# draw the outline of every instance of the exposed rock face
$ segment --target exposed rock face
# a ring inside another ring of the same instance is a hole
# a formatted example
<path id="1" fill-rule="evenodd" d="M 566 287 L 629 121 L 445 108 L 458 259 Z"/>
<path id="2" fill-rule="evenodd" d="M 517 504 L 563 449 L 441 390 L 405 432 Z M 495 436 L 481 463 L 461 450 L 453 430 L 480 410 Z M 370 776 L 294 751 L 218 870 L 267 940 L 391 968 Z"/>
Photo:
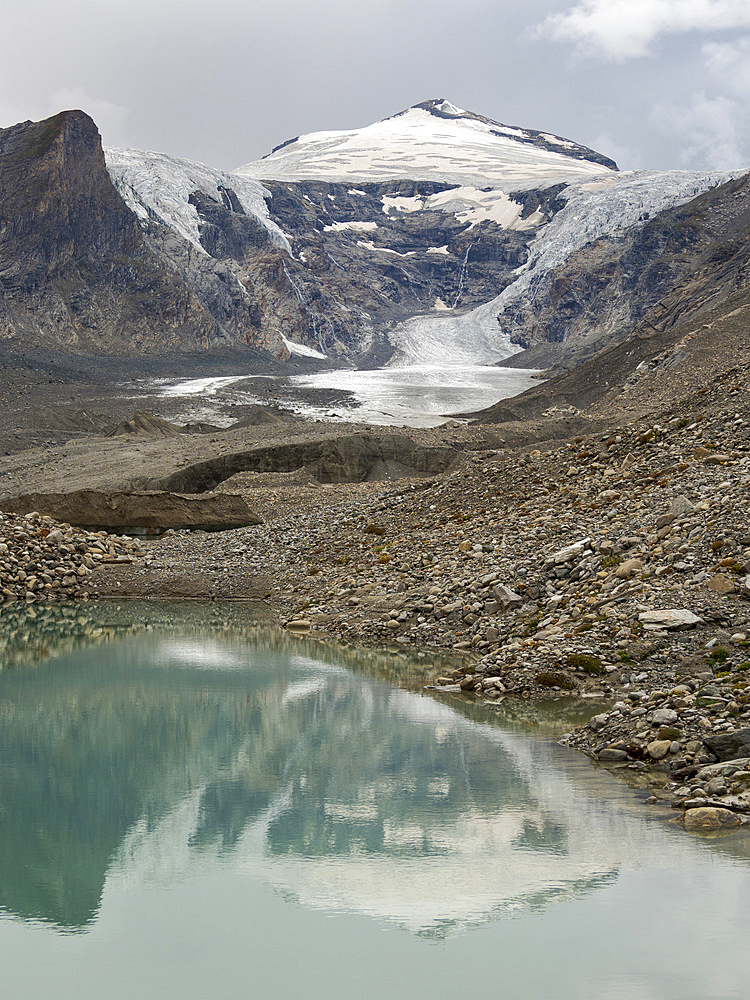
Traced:
<path id="1" fill-rule="evenodd" d="M 286 183 L 273 181 L 265 183 L 272 196 L 268 202 L 270 215 L 293 240 L 294 257 L 286 260 L 273 285 L 279 294 L 284 285 L 292 289 L 297 302 L 282 320 L 289 339 L 306 341 L 330 356 L 366 350 L 374 333 L 385 331 L 393 323 L 419 313 L 475 306 L 496 296 L 512 279 L 513 272 L 527 260 L 529 241 L 560 206 L 558 196 L 563 185 L 511 194 L 509 200 L 518 205 L 518 219 L 509 227 L 487 218 L 475 223 L 462 215 L 470 212 L 458 189 L 448 184 L 426 181 L 396 181 L 360 184 L 355 190 L 346 184 L 317 181 Z"/>
<path id="2" fill-rule="evenodd" d="M 707 736 L 703 741 L 707 748 L 721 761 L 726 761 L 746 757 L 750 746 L 750 728 L 742 728 L 730 733 Z"/>
<path id="3" fill-rule="evenodd" d="M 262 519 L 250 509 L 242 498 L 227 493 L 214 496 L 186 497 L 164 492 L 123 493 L 83 490 L 72 493 L 31 494 L 2 501 L 2 509 L 10 513 L 25 514 L 36 512 L 69 524 L 108 530 L 144 529 L 150 533 L 163 531 L 169 528 L 199 528 L 205 530 L 219 530 L 243 527 L 262 523 Z"/>
<path id="4" fill-rule="evenodd" d="M 159 262 L 146 244 L 140 227 L 115 190 L 106 170 L 99 136 L 93 121 L 81 111 L 70 111 L 38 123 L 27 122 L 0 131 L 0 338 L 47 345 L 63 346 L 86 352 L 135 353 L 146 348 L 156 335 L 161 350 L 208 346 L 215 334 L 215 326 L 189 288 Z"/>
<path id="5" fill-rule="evenodd" d="M 542 283 L 533 285 L 533 295 L 522 297 L 503 312 L 499 321 L 514 343 L 530 351 L 525 358 L 513 357 L 513 365 L 568 369 L 587 360 L 599 349 L 621 342 L 641 321 L 658 330 L 662 314 L 670 307 L 663 301 L 673 292 L 682 299 L 680 313 L 689 308 L 687 297 L 679 292 L 683 285 L 707 271 L 718 288 L 743 285 L 747 258 L 748 216 L 750 209 L 750 175 L 745 175 L 703 194 L 681 206 L 667 210 L 631 228 L 623 237 L 603 237 L 570 255 L 559 267 L 548 273 Z M 707 293 L 716 298 L 710 283 L 702 282 L 705 291 L 695 298 L 693 308 L 705 305 Z"/>

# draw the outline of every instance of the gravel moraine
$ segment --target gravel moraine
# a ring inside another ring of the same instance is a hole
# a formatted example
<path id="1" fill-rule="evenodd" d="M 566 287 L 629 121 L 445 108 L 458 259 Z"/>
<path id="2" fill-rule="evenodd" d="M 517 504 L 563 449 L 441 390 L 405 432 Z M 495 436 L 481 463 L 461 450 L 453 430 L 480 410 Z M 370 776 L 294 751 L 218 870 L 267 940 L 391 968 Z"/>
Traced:
<path id="1" fill-rule="evenodd" d="M 87 598 L 90 574 L 99 566 L 119 562 L 131 562 L 140 549 L 140 542 L 135 539 L 111 536 L 104 532 L 87 532 L 33 513 L 23 516 L 0 513 L 0 597 L 3 602 L 25 601 L 29 603 L 52 600 Z"/>

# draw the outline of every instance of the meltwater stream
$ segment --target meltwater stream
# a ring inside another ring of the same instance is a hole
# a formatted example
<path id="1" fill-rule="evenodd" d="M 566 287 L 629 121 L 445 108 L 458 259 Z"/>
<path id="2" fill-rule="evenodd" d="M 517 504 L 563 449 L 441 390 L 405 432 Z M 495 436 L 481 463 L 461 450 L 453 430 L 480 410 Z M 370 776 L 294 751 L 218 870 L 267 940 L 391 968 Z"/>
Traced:
<path id="1" fill-rule="evenodd" d="M 0 964 L 4 1000 L 240 997 L 440 1000 L 462 996 L 618 1000 L 745 998 L 750 977 L 750 843 L 743 831 L 721 840 L 696 841 L 641 805 L 631 790 L 528 727 L 547 710 L 528 704 L 471 709 L 392 686 L 418 677 L 430 660 L 328 647 L 272 632 L 238 607 L 121 605 L 0 611 Z"/>

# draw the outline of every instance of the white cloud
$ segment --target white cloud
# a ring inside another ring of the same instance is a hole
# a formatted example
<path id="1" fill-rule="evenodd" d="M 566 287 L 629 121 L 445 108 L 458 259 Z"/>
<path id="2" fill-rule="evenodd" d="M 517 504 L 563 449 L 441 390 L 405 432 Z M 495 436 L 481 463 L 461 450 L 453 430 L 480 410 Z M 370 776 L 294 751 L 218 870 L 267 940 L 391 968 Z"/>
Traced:
<path id="1" fill-rule="evenodd" d="M 732 168 L 750 164 L 750 125 L 746 112 L 750 90 L 750 0 L 582 0 L 577 4 L 547 18 L 536 30 L 536 37 L 571 43 L 579 54 L 620 62 L 649 55 L 659 38 L 694 33 L 698 36 L 693 45 L 695 91 L 684 96 L 673 89 L 673 97 L 658 100 L 650 114 L 650 122 L 664 138 L 678 141 L 681 166 L 701 169 Z M 718 32 L 735 32 L 735 38 L 716 38 Z"/>
<path id="2" fill-rule="evenodd" d="M 714 85 L 714 94 L 701 90 L 692 95 L 688 104 L 658 105 L 651 116 L 655 124 L 681 139 L 681 160 L 684 165 L 703 167 L 733 167 L 750 165 L 750 125 L 747 114 L 747 105 L 750 98 L 750 37 L 742 37 L 731 42 L 719 43 L 705 43 L 702 47 L 703 62 L 706 72 L 705 83 Z"/>
<path id="3" fill-rule="evenodd" d="M 560 42 L 572 42 L 581 53 L 618 61 L 647 55 L 654 40 L 663 35 L 696 31 L 709 32 L 750 29 L 750 0 L 582 0 L 584 1 L 560 13 L 550 16 L 537 27 L 536 37 L 549 37 Z"/>
<path id="4" fill-rule="evenodd" d="M 711 97 L 702 92 L 696 92 L 688 105 L 662 104 L 655 107 L 651 116 L 652 123 L 658 128 L 675 136 L 680 144 L 679 160 L 681 166 L 702 169 L 729 169 L 750 165 L 747 130 L 743 126 L 743 105 L 724 95 Z"/>
<path id="5" fill-rule="evenodd" d="M 603 130 L 590 143 L 591 147 L 614 160 L 621 170 L 628 170 L 637 169 L 645 166 L 642 160 L 642 152 L 627 144 L 622 143 L 608 132 Z"/>
<path id="6" fill-rule="evenodd" d="M 750 97 L 750 37 L 744 37 L 732 42 L 724 43 L 708 43 L 703 46 L 702 51 L 706 66 L 716 79 L 726 91 L 740 98 Z"/>

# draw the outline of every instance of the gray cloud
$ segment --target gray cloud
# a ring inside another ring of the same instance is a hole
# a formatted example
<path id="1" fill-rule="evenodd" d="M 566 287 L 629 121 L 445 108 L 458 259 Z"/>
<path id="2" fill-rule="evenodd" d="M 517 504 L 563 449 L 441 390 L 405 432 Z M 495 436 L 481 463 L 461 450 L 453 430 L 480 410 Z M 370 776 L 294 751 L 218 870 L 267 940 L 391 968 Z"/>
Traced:
<path id="1" fill-rule="evenodd" d="M 3 57 L 0 63 L 0 125 L 47 116 L 66 106 L 80 105 L 96 119 L 106 143 L 162 150 L 229 169 L 262 155 L 279 143 L 301 132 L 361 126 L 429 97 L 445 96 L 457 104 L 509 123 L 556 132 L 622 157 L 622 166 L 670 166 L 700 164 L 706 148 L 685 142 L 686 116 L 685 94 L 694 90 L 709 100 L 732 101 L 727 128 L 735 129 L 727 148 L 747 153 L 743 130 L 735 112 L 742 99 L 748 53 L 739 40 L 706 30 L 697 22 L 676 35 L 661 28 L 645 42 L 647 52 L 659 38 L 658 57 L 602 62 L 579 59 L 574 37 L 561 44 L 548 32 L 534 38 L 534 27 L 577 9 L 561 0 L 416 0 L 316 0 L 128 0 L 67 0 L 28 0 L 23 4 L 11 1 L 3 12 Z M 632 8 L 658 0 L 627 0 Z M 700 0 L 678 0 L 686 8 Z"/>

